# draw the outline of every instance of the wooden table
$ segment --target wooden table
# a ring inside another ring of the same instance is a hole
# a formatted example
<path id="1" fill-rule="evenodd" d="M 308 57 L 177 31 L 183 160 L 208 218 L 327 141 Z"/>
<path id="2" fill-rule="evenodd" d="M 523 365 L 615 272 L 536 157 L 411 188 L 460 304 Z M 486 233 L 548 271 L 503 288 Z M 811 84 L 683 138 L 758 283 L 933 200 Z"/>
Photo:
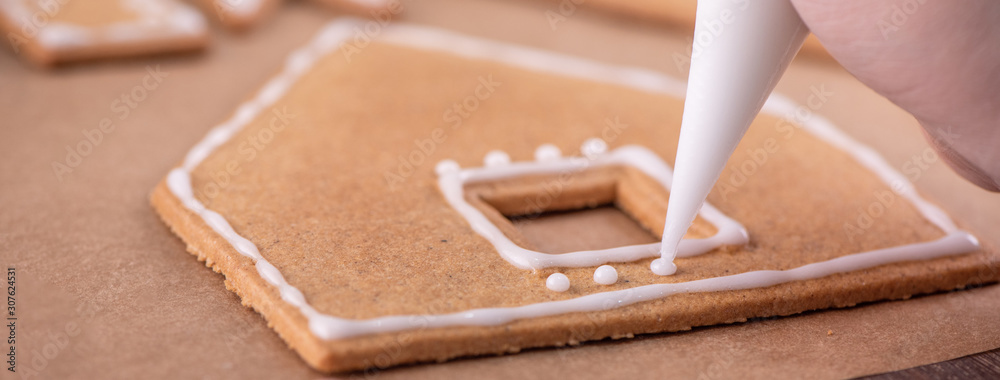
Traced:
<path id="1" fill-rule="evenodd" d="M 943 362 L 935 363 L 898 371 L 863 377 L 865 379 L 891 380 L 898 379 L 910 379 L 914 380 L 931 379 L 940 379 L 944 378 L 955 379 L 994 378 L 1000 376 L 1000 348 L 990 351 L 963 357 Z"/>

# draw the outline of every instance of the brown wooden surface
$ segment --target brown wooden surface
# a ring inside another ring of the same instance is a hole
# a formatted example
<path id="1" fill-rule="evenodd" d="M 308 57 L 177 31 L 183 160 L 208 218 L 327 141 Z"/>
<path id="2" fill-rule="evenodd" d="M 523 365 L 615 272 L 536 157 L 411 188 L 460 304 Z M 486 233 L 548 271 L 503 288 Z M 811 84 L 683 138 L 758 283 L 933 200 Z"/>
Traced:
<path id="1" fill-rule="evenodd" d="M 1000 348 L 990 351 L 971 355 L 951 360 L 898 371 L 863 377 L 860 379 L 881 380 L 900 380 L 909 379 L 913 380 L 948 379 L 995 379 L 1000 377 Z"/>

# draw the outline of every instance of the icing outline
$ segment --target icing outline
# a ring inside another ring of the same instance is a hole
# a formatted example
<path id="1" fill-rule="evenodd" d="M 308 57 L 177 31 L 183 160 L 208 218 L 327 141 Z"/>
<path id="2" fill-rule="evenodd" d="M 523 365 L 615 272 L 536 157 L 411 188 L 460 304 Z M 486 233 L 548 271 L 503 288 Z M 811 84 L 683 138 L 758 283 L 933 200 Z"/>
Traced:
<path id="1" fill-rule="evenodd" d="M 577 312 L 601 311 L 665 297 L 679 293 L 725 291 L 771 286 L 792 281 L 812 279 L 904 261 L 923 260 L 967 253 L 979 248 L 978 241 L 970 234 L 957 228 L 943 211 L 920 197 L 902 174 L 896 171 L 875 152 L 838 130 L 826 119 L 816 114 L 800 126 L 844 151 L 873 172 L 916 207 L 923 216 L 943 230 L 947 235 L 937 240 L 851 254 L 782 271 L 766 270 L 671 284 L 653 284 L 620 290 L 596 293 L 566 300 L 543 302 L 514 307 L 476 309 L 441 315 L 399 315 L 357 320 L 336 317 L 318 312 L 307 302 L 301 291 L 286 282 L 280 271 L 263 258 L 255 245 L 238 234 L 220 214 L 204 207 L 194 196 L 189 173 L 212 151 L 230 138 L 264 109 L 277 101 L 292 84 L 319 59 L 340 46 L 363 21 L 355 19 L 341 19 L 328 23 L 310 43 L 292 53 L 281 72 L 260 89 L 254 97 L 239 107 L 232 117 L 214 128 L 188 152 L 182 166 L 171 170 L 166 180 L 169 191 L 190 211 L 197 215 L 242 255 L 254 260 L 256 269 L 265 281 L 277 288 L 282 299 L 298 309 L 306 318 L 313 335 L 325 341 L 365 335 L 418 329 L 457 326 L 496 326 L 517 320 Z M 650 70 L 608 65 L 566 55 L 460 35 L 449 31 L 394 23 L 384 29 L 378 41 L 433 51 L 440 51 L 463 57 L 505 63 L 514 67 L 604 83 L 683 98 L 685 87 L 681 81 Z M 797 107 L 795 103 L 773 93 L 762 111 L 781 117 Z"/>
<path id="2" fill-rule="evenodd" d="M 535 162 L 528 161 L 499 164 L 491 164 L 491 155 L 495 157 L 496 150 L 487 155 L 485 167 L 458 169 L 458 164 L 448 160 L 438 164 L 438 186 L 448 202 L 469 224 L 473 230 L 492 244 L 503 259 L 518 268 L 535 270 L 552 267 L 589 267 L 615 262 L 631 262 L 646 258 L 659 257 L 660 242 L 557 254 L 549 254 L 521 247 L 515 243 L 495 225 L 478 209 L 466 201 L 464 188 L 466 184 L 485 181 L 492 181 L 528 175 L 556 175 L 569 172 L 578 172 L 591 168 L 614 166 L 629 166 L 641 171 L 669 191 L 671 186 L 672 170 L 658 155 L 640 145 L 627 145 L 609 152 L 581 150 L 591 157 L 572 157 L 564 158 L 546 157 L 544 152 L 540 152 L 541 159 Z M 702 239 L 683 239 L 680 248 L 680 257 L 690 257 L 702 254 L 724 245 L 743 245 L 749 241 L 745 227 L 706 202 L 698 215 L 718 229 L 715 235 Z M 584 142 L 584 148 L 599 141 L 603 144 L 603 140 L 591 139 Z"/>

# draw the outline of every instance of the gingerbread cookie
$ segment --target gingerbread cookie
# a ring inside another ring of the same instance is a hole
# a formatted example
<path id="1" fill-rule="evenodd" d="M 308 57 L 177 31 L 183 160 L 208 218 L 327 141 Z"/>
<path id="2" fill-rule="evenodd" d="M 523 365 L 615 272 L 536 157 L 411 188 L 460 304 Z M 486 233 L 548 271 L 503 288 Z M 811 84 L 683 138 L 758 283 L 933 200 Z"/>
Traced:
<path id="1" fill-rule="evenodd" d="M 228 28 L 239 31 L 245 30 L 264 19 L 271 13 L 281 4 L 281 0 L 200 0 L 201 4 L 206 13 L 212 15 L 221 24 Z"/>
<path id="2" fill-rule="evenodd" d="M 207 28 L 203 16 L 193 8 L 175 0 L 103 0 L 81 1 L 57 0 L 0 0 L 0 23 L 15 53 L 22 54 L 34 62 L 42 65 L 102 58 L 129 56 L 202 49 L 208 42 Z"/>
<path id="3" fill-rule="evenodd" d="M 799 106 L 775 94 L 747 133 L 682 246 L 676 275 L 659 277 L 649 270 L 664 216 L 685 85 L 658 72 L 617 66 L 420 27 L 392 24 L 363 46 L 351 38 L 363 21 L 343 20 L 330 23 L 308 44 L 290 55 L 283 70 L 196 145 L 153 191 L 152 205 L 193 254 L 225 277 L 225 284 L 260 314 L 308 364 L 321 371 L 342 371 L 487 354 L 513 353 L 525 348 L 572 345 L 587 341 L 672 331 L 891 299 L 997 281 L 999 264 L 996 252 L 982 247 L 937 207 L 920 197 L 908 181 L 874 153 L 816 114 L 799 124 L 792 120 Z M 568 218 L 575 226 L 553 238 L 551 216 L 597 211 L 597 217 Z M 639 226 L 630 233 L 648 234 L 645 239 L 596 237 L 616 233 L 623 220 Z"/>

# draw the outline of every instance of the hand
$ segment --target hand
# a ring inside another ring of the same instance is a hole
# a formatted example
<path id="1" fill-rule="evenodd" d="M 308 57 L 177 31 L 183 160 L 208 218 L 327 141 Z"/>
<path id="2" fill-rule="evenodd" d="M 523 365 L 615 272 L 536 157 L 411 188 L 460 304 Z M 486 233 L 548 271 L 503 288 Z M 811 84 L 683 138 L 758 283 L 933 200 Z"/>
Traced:
<path id="1" fill-rule="evenodd" d="M 991 191 L 1000 192 L 1000 0 L 949 0 L 943 1 L 921 0 L 791 0 L 806 24 L 838 62 L 862 82 L 912 114 L 920 122 L 931 145 L 951 168 L 974 184 Z"/>

